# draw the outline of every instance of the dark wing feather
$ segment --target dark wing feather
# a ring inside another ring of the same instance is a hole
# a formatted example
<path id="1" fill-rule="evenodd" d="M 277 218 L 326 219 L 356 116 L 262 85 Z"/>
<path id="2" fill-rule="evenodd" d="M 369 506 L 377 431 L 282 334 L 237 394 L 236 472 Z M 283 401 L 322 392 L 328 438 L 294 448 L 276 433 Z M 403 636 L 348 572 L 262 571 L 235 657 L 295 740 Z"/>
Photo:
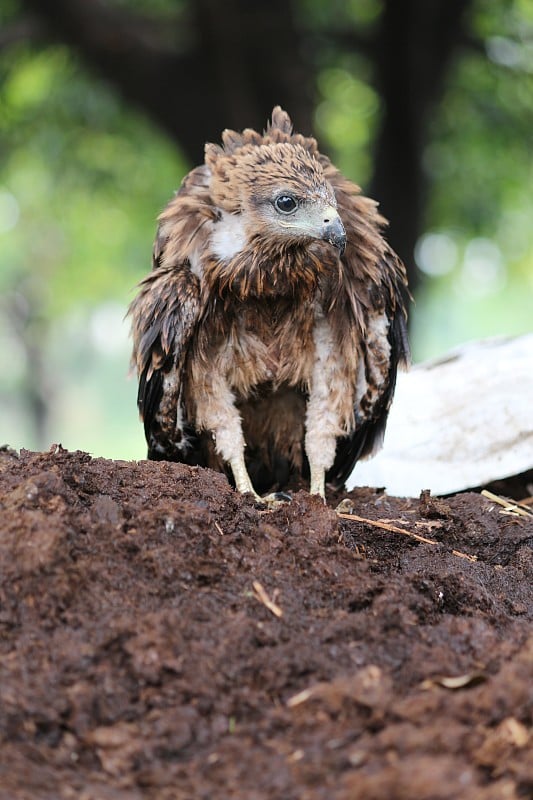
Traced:
<path id="1" fill-rule="evenodd" d="M 366 385 L 366 391 L 356 392 L 354 414 L 356 424 L 353 432 L 349 436 L 338 438 L 335 462 L 327 474 L 327 481 L 337 488 L 342 486 L 358 460 L 374 453 L 381 445 L 394 392 L 398 366 L 407 366 L 410 359 L 407 331 L 406 301 L 408 296 L 405 266 L 383 238 L 381 231 L 385 221 L 378 212 L 374 201 L 359 194 L 359 188 L 342 176 L 325 156 L 320 157 L 326 175 L 335 190 L 339 213 L 346 228 L 347 246 L 342 262 L 342 285 L 339 293 L 345 297 L 345 307 L 349 309 L 349 327 L 354 357 L 359 361 L 360 382 Z M 378 334 L 371 324 L 377 320 L 385 321 L 386 325 Z"/>
<path id="2" fill-rule="evenodd" d="M 140 290 L 128 312 L 132 319 L 132 329 L 134 344 L 133 359 L 139 377 L 138 406 L 144 425 L 148 448 L 148 458 L 187 461 L 189 452 L 195 446 L 191 438 L 191 430 L 185 417 L 182 399 L 184 365 L 200 311 L 200 292 L 198 279 L 192 273 L 187 262 L 175 267 L 163 267 L 157 266 L 163 242 L 156 240 L 154 251 L 154 270 L 140 283 Z"/>
<path id="3" fill-rule="evenodd" d="M 356 428 L 352 434 L 338 439 L 335 460 L 326 477 L 327 482 L 337 489 L 341 488 L 351 473 L 357 461 L 373 454 L 380 446 L 384 437 L 387 420 L 395 389 L 398 366 L 407 364 L 409 360 L 409 351 L 405 310 L 401 307 L 396 309 L 391 321 L 387 337 L 390 345 L 390 359 L 387 373 L 383 386 L 377 395 L 375 402 L 363 417 L 359 407 L 355 407 Z"/>

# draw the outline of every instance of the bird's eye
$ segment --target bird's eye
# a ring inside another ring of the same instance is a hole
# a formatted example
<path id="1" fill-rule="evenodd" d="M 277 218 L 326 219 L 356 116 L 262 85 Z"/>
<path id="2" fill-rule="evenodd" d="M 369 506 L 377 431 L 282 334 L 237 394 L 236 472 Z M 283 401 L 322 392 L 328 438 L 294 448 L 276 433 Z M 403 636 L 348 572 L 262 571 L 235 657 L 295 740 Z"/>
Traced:
<path id="1" fill-rule="evenodd" d="M 274 204 L 276 210 L 284 214 L 289 214 L 293 212 L 297 207 L 297 203 L 294 197 L 290 195 L 281 195 L 275 199 Z"/>

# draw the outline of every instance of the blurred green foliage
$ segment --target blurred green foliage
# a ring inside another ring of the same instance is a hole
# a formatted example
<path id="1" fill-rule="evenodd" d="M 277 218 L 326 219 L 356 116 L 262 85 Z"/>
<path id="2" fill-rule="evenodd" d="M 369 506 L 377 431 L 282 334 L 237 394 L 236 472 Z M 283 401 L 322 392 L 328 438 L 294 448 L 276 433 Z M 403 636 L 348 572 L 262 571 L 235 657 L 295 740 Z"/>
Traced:
<path id="1" fill-rule="evenodd" d="M 127 380 L 129 354 L 128 325 L 122 319 L 136 283 L 148 271 L 156 216 L 177 187 L 188 168 L 175 146 L 101 82 L 87 74 L 69 49 L 59 46 L 33 48 L 21 44 L 0 54 L 0 441 L 36 449 L 57 441 L 68 447 L 116 458 L 144 458 L 144 441 L 135 406 L 136 380 Z M 472 30 L 478 46 L 461 50 L 450 71 L 444 98 L 431 123 L 430 145 L 422 156 L 433 186 L 427 200 L 426 230 L 417 247 L 417 262 L 427 278 L 418 294 L 413 312 L 413 340 L 416 359 L 436 355 L 465 339 L 530 330 L 533 314 L 533 162 L 531 158 L 533 123 L 533 5 L 527 0 L 480 2 L 474 4 Z M 372 148 L 382 113 L 380 97 L 372 85 L 372 66 L 366 56 L 334 51 L 324 37 L 317 83 L 316 130 L 341 169 L 364 187 L 372 173 Z M 318 34 L 329 25 L 355 21 L 363 33 L 377 22 L 381 6 L 374 0 L 325 3 L 300 0 L 301 22 Z M 16 12 L 16 4 L 5 2 L 0 9 L 0 23 Z M 35 422 L 36 396 L 46 407 L 41 426 Z M 154 4 L 138 0 L 133 7 L 152 12 Z M 157 11 L 164 16 L 170 3 L 158 0 Z"/>
<path id="2" fill-rule="evenodd" d="M 479 0 L 472 5 L 469 22 L 470 39 L 460 47 L 448 75 L 444 96 L 430 123 L 429 144 L 422 156 L 431 187 L 425 211 L 425 231 L 417 246 L 416 261 L 426 279 L 419 288 L 411 314 L 411 335 L 415 361 L 432 357 L 467 339 L 517 334 L 532 330 L 533 318 L 533 8 L 530 0 Z M 328 56 L 318 77 L 317 132 L 342 170 L 364 188 L 372 173 L 373 147 L 382 111 L 381 99 L 372 84 L 372 65 L 368 56 L 324 49 Z M 382 5 L 377 1 L 334 3 L 333 16 L 340 30 L 355 20 L 361 41 L 376 23 Z M 332 8 L 314 0 L 303 0 L 305 25 L 318 32 L 325 27 Z"/>
<path id="3" fill-rule="evenodd" d="M 22 46 L 0 66 L 3 80 L 0 102 L 2 164 L 0 170 L 0 388 L 2 394 L 0 439 L 16 446 L 36 447 L 52 441 L 106 455 L 143 457 L 144 445 L 135 405 L 135 380 L 127 381 L 129 356 L 128 325 L 122 321 L 136 282 L 148 271 L 156 216 L 177 187 L 187 167 L 174 146 L 139 115 L 127 108 L 105 85 L 89 77 L 65 47 L 52 47 L 38 51 Z M 32 429 L 31 392 L 43 393 L 50 412 L 43 431 Z M 32 362 L 36 349 L 44 364 Z"/>
<path id="4" fill-rule="evenodd" d="M 424 155 L 425 167 L 431 178 L 432 191 L 428 199 L 427 230 L 417 249 L 417 263 L 432 278 L 421 287 L 413 317 L 413 336 L 416 355 L 427 357 L 463 340 L 503 334 L 517 334 L 531 330 L 533 323 L 533 114 L 533 4 L 524 0 L 501 2 L 491 1 L 474 4 L 472 28 L 485 50 L 466 49 L 451 67 L 445 95 L 431 126 L 431 142 Z"/>

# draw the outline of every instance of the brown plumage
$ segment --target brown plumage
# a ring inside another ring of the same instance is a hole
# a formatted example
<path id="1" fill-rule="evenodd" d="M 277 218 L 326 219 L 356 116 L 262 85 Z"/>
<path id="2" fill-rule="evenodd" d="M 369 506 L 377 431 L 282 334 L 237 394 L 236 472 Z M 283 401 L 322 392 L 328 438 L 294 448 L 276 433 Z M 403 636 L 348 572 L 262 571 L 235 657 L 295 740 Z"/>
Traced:
<path id="1" fill-rule="evenodd" d="M 325 480 L 341 487 L 357 460 L 370 454 L 380 445 L 394 389 L 397 367 L 408 360 L 404 295 L 406 284 L 405 268 L 380 234 L 384 222 L 373 201 L 365 197 L 318 150 L 316 140 L 293 133 L 288 115 L 277 106 L 263 136 L 247 128 L 242 134 L 227 130 L 222 134 L 223 146 L 206 145 L 205 164 L 191 171 L 160 217 L 153 255 L 153 271 L 144 279 L 130 308 L 134 343 L 133 358 L 139 377 L 138 406 L 145 425 L 149 458 L 174 460 L 226 470 L 241 492 L 282 488 L 293 472 L 310 472 L 310 491 L 324 496 Z"/>

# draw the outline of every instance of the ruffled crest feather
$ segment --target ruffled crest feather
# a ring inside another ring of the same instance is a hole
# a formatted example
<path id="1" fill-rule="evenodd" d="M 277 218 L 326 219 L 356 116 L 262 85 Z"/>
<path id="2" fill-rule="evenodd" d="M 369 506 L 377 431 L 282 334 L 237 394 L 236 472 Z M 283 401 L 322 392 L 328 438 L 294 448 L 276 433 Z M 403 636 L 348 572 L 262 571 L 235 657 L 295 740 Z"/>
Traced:
<path id="1" fill-rule="evenodd" d="M 283 133 L 290 137 L 293 130 L 292 122 L 287 112 L 286 112 L 279 106 L 275 106 L 272 112 L 271 121 L 267 125 L 265 132 L 265 136 L 273 135 L 274 131 L 278 131 Z"/>

